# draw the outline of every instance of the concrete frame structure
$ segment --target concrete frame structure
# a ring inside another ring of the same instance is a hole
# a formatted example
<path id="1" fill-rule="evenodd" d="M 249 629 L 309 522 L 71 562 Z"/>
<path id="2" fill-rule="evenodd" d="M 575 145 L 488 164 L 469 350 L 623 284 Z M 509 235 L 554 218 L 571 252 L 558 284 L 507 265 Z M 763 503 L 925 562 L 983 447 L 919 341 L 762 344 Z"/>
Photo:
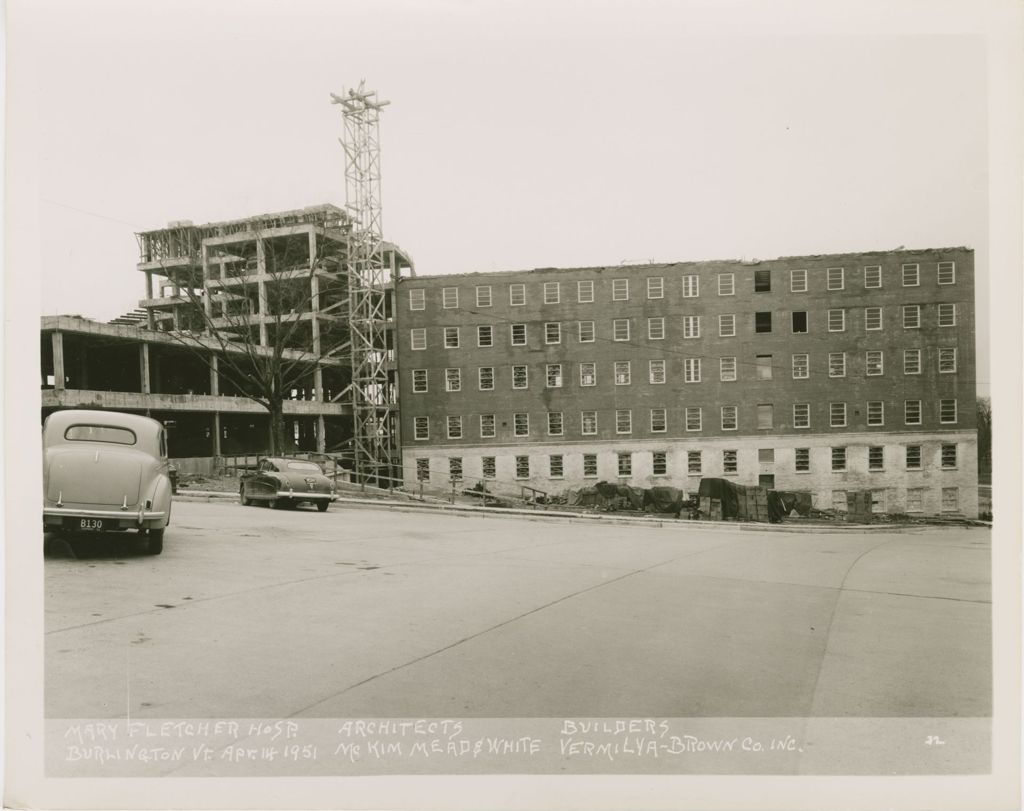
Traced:
<path id="1" fill-rule="evenodd" d="M 405 480 L 443 489 L 455 475 L 467 486 L 483 480 L 491 491 L 514 493 L 523 485 L 554 493 L 607 480 L 641 486 L 672 485 L 693 493 L 702 475 L 811 493 L 817 507 L 844 509 L 848 491 L 871 490 L 877 512 L 978 514 L 973 252 L 965 247 L 780 258 L 762 262 L 722 261 L 432 276 L 401 280 L 398 285 L 399 360 Z"/>

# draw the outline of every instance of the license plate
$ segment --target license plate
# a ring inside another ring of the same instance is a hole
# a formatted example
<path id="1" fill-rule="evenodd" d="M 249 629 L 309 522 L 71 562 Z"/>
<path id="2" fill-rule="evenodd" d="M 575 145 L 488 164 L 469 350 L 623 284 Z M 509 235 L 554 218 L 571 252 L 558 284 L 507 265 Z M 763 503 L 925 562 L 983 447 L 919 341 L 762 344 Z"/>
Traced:
<path id="1" fill-rule="evenodd" d="M 102 531 L 104 528 L 104 523 L 102 519 L 88 518 L 81 518 L 78 523 L 78 529 L 82 531 Z"/>

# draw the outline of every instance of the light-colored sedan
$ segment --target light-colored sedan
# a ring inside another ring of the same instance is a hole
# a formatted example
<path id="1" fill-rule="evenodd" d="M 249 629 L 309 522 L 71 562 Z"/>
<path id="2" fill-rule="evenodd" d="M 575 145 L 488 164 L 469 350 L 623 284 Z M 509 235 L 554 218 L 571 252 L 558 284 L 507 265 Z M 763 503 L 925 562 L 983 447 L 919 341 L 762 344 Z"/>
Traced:
<path id="1" fill-rule="evenodd" d="M 143 416 L 111 411 L 87 410 L 69 410 L 52 413 L 43 425 L 44 481 L 43 519 L 45 528 L 69 534 L 135 530 L 145 539 L 148 553 L 156 555 L 162 552 L 165 529 L 169 522 L 172 490 L 169 474 L 166 433 L 161 422 Z"/>
<path id="2" fill-rule="evenodd" d="M 297 459 L 267 457 L 260 460 L 255 471 L 243 477 L 240 486 L 240 503 L 245 506 L 261 501 L 271 508 L 291 507 L 303 502 L 314 504 L 322 512 L 327 510 L 330 503 L 336 499 L 334 482 L 324 475 L 319 465 L 314 462 Z"/>

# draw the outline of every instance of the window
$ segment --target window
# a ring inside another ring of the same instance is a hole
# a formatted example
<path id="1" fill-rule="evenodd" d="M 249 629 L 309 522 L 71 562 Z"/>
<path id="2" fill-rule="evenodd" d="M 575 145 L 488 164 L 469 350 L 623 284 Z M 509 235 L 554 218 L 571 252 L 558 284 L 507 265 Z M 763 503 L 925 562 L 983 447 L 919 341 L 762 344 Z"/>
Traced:
<path id="1" fill-rule="evenodd" d="M 864 288 L 881 288 L 882 286 L 881 266 L 868 266 L 864 268 Z"/>
<path id="2" fill-rule="evenodd" d="M 613 279 L 612 286 L 612 299 L 616 301 L 628 300 L 629 296 L 629 280 L 624 278 L 620 278 L 618 279 Z"/>
<path id="3" fill-rule="evenodd" d="M 720 273 L 718 276 L 718 296 L 731 296 L 735 294 L 735 277 L 733 273 Z"/>
<path id="4" fill-rule="evenodd" d="M 720 379 L 723 383 L 737 380 L 737 363 L 735 357 L 724 357 L 720 359 Z"/>
<path id="5" fill-rule="evenodd" d="M 409 291 L 409 310 L 425 310 L 425 289 L 421 288 L 411 288 Z"/>
<path id="6" fill-rule="evenodd" d="M 630 409 L 618 409 L 616 412 L 616 434 L 628 434 L 632 432 L 632 413 Z"/>
<path id="7" fill-rule="evenodd" d="M 528 479 L 530 476 L 530 472 L 529 457 L 524 455 L 515 457 L 515 477 L 518 479 Z"/>
<path id="8" fill-rule="evenodd" d="M 738 407 L 734 405 L 721 407 L 721 426 L 722 430 L 737 430 L 738 426 Z"/>
<path id="9" fill-rule="evenodd" d="M 667 460 L 667 453 L 664 451 L 654 451 L 652 454 L 652 473 L 656 476 L 662 476 L 667 475 L 668 471 Z"/>
<path id="10" fill-rule="evenodd" d="M 524 437 L 529 435 L 529 415 L 526 413 L 516 413 L 513 415 L 514 435 L 517 437 Z"/>
<path id="11" fill-rule="evenodd" d="M 479 420 L 480 434 L 481 438 L 493 438 L 496 434 L 496 423 L 494 414 L 481 414 Z"/>
<path id="12" fill-rule="evenodd" d="M 494 367 L 479 367 L 478 372 L 478 386 L 481 391 L 494 390 Z"/>
<path id="13" fill-rule="evenodd" d="M 414 417 L 414 440 L 425 440 L 429 439 L 429 418 L 425 416 Z"/>
<path id="14" fill-rule="evenodd" d="M 629 361 L 616 361 L 614 365 L 615 385 L 629 385 L 631 381 L 631 369 Z"/>
<path id="15" fill-rule="evenodd" d="M 613 341 L 628 341 L 630 336 L 630 324 L 629 319 L 613 319 Z"/>
<path id="16" fill-rule="evenodd" d="M 757 404 L 757 428 L 761 430 L 772 429 L 774 424 L 773 421 L 773 404 Z"/>
<path id="17" fill-rule="evenodd" d="M 845 512 L 848 510 L 847 497 L 846 491 L 840 490 L 832 491 L 832 509 L 837 512 Z"/>
<path id="18" fill-rule="evenodd" d="M 808 289 L 808 273 L 806 269 L 790 270 L 790 286 L 791 292 L 806 292 Z"/>
<path id="19" fill-rule="evenodd" d="M 701 358 L 684 358 L 684 383 L 697 383 L 701 382 Z"/>
<path id="20" fill-rule="evenodd" d="M 808 403 L 795 403 L 793 406 L 793 428 L 810 428 L 810 407 Z"/>
<path id="21" fill-rule="evenodd" d="M 482 325 L 477 327 L 477 333 L 478 347 L 489 347 L 493 346 L 493 327 L 489 325 Z"/>
<path id="22" fill-rule="evenodd" d="M 650 431 L 656 433 L 667 431 L 667 412 L 665 408 L 653 408 L 650 412 Z"/>
<path id="23" fill-rule="evenodd" d="M 865 371 L 867 376 L 878 376 L 882 375 L 884 370 L 883 359 L 883 351 L 879 350 L 868 350 L 865 355 Z"/>
<path id="24" fill-rule="evenodd" d="M 691 274 L 689 275 L 684 275 L 682 279 L 683 285 L 683 297 L 688 298 L 699 297 L 699 276 Z"/>
<path id="25" fill-rule="evenodd" d="M 462 416 L 447 416 L 447 437 L 450 439 L 462 439 Z"/>
<path id="26" fill-rule="evenodd" d="M 808 448 L 795 448 L 795 472 L 810 472 L 810 452 Z"/>
<path id="27" fill-rule="evenodd" d="M 509 302 L 511 306 L 522 306 L 526 304 L 526 299 L 525 284 L 521 283 L 514 283 L 509 285 Z"/>
<path id="28" fill-rule="evenodd" d="M 846 373 L 846 352 L 839 352 L 837 353 L 829 353 L 828 359 L 829 377 L 845 377 Z"/>
<path id="29" fill-rule="evenodd" d="M 831 467 L 832 471 L 837 472 L 846 471 L 846 466 L 847 456 L 845 447 L 831 447 Z"/>
<path id="30" fill-rule="evenodd" d="M 956 304 L 938 304 L 938 327 L 951 327 L 956 326 Z"/>
<path id="31" fill-rule="evenodd" d="M 461 480 L 463 477 L 463 472 L 462 457 L 451 457 L 449 460 L 449 472 L 450 480 L 455 481 Z"/>
<path id="32" fill-rule="evenodd" d="M 690 315 L 684 315 L 682 319 L 683 327 L 683 338 L 686 339 L 700 338 L 700 316 Z"/>
<path id="33" fill-rule="evenodd" d="M 769 311 L 755 312 L 755 333 L 770 333 L 772 330 L 772 313 Z"/>
<path id="34" fill-rule="evenodd" d="M 950 285 L 955 283 L 955 262 L 939 262 L 937 268 L 937 280 L 939 285 Z"/>
<path id="35" fill-rule="evenodd" d="M 445 348 L 457 348 L 460 346 L 459 327 L 444 327 L 444 344 Z"/>
<path id="36" fill-rule="evenodd" d="M 700 431 L 702 427 L 702 411 L 700 407 L 687 407 L 685 411 L 685 427 L 687 431 Z"/>
<path id="37" fill-rule="evenodd" d="M 719 316 L 719 337 L 732 337 L 736 335 L 736 319 L 734 314 L 724 314 Z"/>
<path id="38" fill-rule="evenodd" d="M 689 475 L 700 475 L 702 472 L 702 455 L 701 451 L 687 451 L 687 471 Z"/>
<path id="39" fill-rule="evenodd" d="M 424 393 L 428 391 L 428 371 L 425 369 L 417 369 L 412 371 L 412 385 L 413 393 Z"/>
<path id="40" fill-rule="evenodd" d="M 546 387 L 551 388 L 558 388 L 562 387 L 562 364 L 546 364 Z"/>
<path id="41" fill-rule="evenodd" d="M 617 473 L 619 477 L 632 476 L 632 454 L 627 452 L 617 453 Z"/>
<path id="42" fill-rule="evenodd" d="M 596 435 L 598 431 L 597 415 L 597 411 L 583 411 L 581 414 L 581 434 L 586 435 Z"/>
<path id="43" fill-rule="evenodd" d="M 919 265 L 915 264 L 903 264 L 901 268 L 902 272 L 902 284 L 904 287 L 915 286 L 919 286 Z"/>
<path id="44" fill-rule="evenodd" d="M 651 360 L 649 363 L 649 382 L 652 384 L 664 384 L 666 381 L 666 364 L 665 360 Z"/>
<path id="45" fill-rule="evenodd" d="M 547 322 L 545 325 L 545 344 L 557 344 L 561 343 L 561 324 L 558 322 Z"/>
<path id="46" fill-rule="evenodd" d="M 770 380 L 773 378 L 772 365 L 772 355 L 756 355 L 756 380 Z"/>
<path id="47" fill-rule="evenodd" d="M 664 317 L 657 317 L 653 318 L 648 318 L 648 336 L 649 340 L 663 340 L 665 337 L 665 321 Z"/>
<path id="48" fill-rule="evenodd" d="M 490 285 L 483 285 L 475 287 L 476 299 L 476 307 L 488 307 L 492 306 L 492 289 Z"/>
<path id="49" fill-rule="evenodd" d="M 547 433 L 551 436 L 559 436 L 563 435 L 563 412 L 548 412 L 547 417 Z"/>
<path id="50" fill-rule="evenodd" d="M 410 344 L 412 350 L 422 350 L 426 349 L 426 328 L 415 328 L 410 330 Z"/>
<path id="51" fill-rule="evenodd" d="M 882 330 L 882 307 L 869 307 L 864 310 L 865 329 L 869 331 Z"/>
<path id="52" fill-rule="evenodd" d="M 791 313 L 792 331 L 794 333 L 808 333 L 808 323 L 807 312 L 803 311 L 795 311 Z"/>
<path id="53" fill-rule="evenodd" d="M 845 402 L 832 402 L 830 405 L 830 427 L 844 427 L 847 423 L 847 410 Z"/>
<path id="54" fill-rule="evenodd" d="M 662 299 L 664 296 L 664 281 L 663 277 L 649 277 L 647 280 L 647 299 Z"/>
<path id="55" fill-rule="evenodd" d="M 545 304 L 558 304 L 560 301 L 560 282 L 545 282 L 543 286 L 543 299 Z"/>
<path id="56" fill-rule="evenodd" d="M 916 329 L 920 328 L 920 305 L 902 305 L 903 325 L 904 329 Z"/>
<path id="57" fill-rule="evenodd" d="M 939 404 L 940 423 L 947 424 L 953 424 L 957 422 L 957 399 L 940 399 Z"/>
<path id="58" fill-rule="evenodd" d="M 551 478 L 562 478 L 564 474 L 564 464 L 562 455 L 549 455 L 549 474 Z"/>
<path id="59" fill-rule="evenodd" d="M 921 400 L 905 400 L 905 425 L 920 425 L 922 421 L 921 412 Z"/>
<path id="60" fill-rule="evenodd" d="M 792 377 L 795 379 L 805 379 L 809 378 L 809 356 L 806 354 L 794 354 L 792 357 Z"/>
<path id="61" fill-rule="evenodd" d="M 417 481 L 429 481 L 430 476 L 429 467 L 429 458 L 416 458 L 416 471 Z"/>
<path id="62" fill-rule="evenodd" d="M 595 341 L 595 328 L 594 321 L 580 321 L 578 324 L 578 340 L 582 343 Z"/>
<path id="63" fill-rule="evenodd" d="M 941 490 L 941 512 L 956 512 L 959 510 L 958 499 L 958 487 L 948 487 Z"/>
<path id="64" fill-rule="evenodd" d="M 844 268 L 827 268 L 827 290 L 843 290 L 845 285 Z"/>
<path id="65" fill-rule="evenodd" d="M 496 457 L 490 456 L 484 456 L 482 459 L 482 472 L 483 478 L 494 479 L 496 476 Z"/>
<path id="66" fill-rule="evenodd" d="M 512 367 L 513 371 L 513 389 L 524 389 L 528 388 L 528 367 L 525 365 L 516 365 Z"/>
<path id="67" fill-rule="evenodd" d="M 938 371 L 943 374 L 950 373 L 955 373 L 957 370 L 957 349 L 954 347 L 940 347 L 938 350 Z"/>
<path id="68" fill-rule="evenodd" d="M 909 445 L 905 447 L 906 459 L 906 468 L 912 470 L 922 469 L 922 457 L 920 445 Z"/>
<path id="69" fill-rule="evenodd" d="M 924 488 L 911 488 L 907 490 L 907 499 L 906 508 L 908 513 L 923 512 L 923 508 Z"/>
<path id="70" fill-rule="evenodd" d="M 737 473 L 738 469 L 738 454 L 736 450 L 723 450 L 723 473 Z"/>
<path id="71" fill-rule="evenodd" d="M 458 307 L 458 287 L 444 287 L 442 290 L 443 309 L 453 309 Z"/>
<path id="72" fill-rule="evenodd" d="M 884 424 L 884 401 L 868 401 L 867 406 L 867 424 L 870 426 L 880 426 Z"/>
<path id="73" fill-rule="evenodd" d="M 584 477 L 595 477 L 598 475 L 597 464 L 597 454 L 583 454 L 583 473 Z"/>
<path id="74" fill-rule="evenodd" d="M 827 323 L 829 332 L 840 332 L 845 331 L 845 317 L 846 313 L 845 309 L 830 309 L 828 312 L 828 319 Z"/>
<path id="75" fill-rule="evenodd" d="M 512 345 L 527 345 L 527 324 L 511 324 L 510 328 L 511 342 Z"/>
<path id="76" fill-rule="evenodd" d="M 577 298 L 579 303 L 592 303 L 594 300 L 594 284 L 593 280 L 585 280 L 577 282 Z"/>
<path id="77" fill-rule="evenodd" d="M 944 469 L 953 469 L 957 468 L 958 462 L 958 453 L 956 444 L 941 444 L 941 467 Z"/>
<path id="78" fill-rule="evenodd" d="M 874 471 L 884 470 L 884 447 L 880 446 L 869 446 L 868 451 L 868 469 Z"/>
<path id="79" fill-rule="evenodd" d="M 449 368 L 445 370 L 446 391 L 451 392 L 457 392 L 461 390 L 461 370 L 457 368 Z"/>
<path id="80" fill-rule="evenodd" d="M 904 351 L 904 374 L 921 374 L 921 349 L 908 349 Z"/>
<path id="81" fill-rule="evenodd" d="M 775 453 L 773 448 L 758 448 L 758 462 L 761 464 L 772 464 L 775 460 Z"/>
<path id="82" fill-rule="evenodd" d="M 579 366 L 580 386 L 592 386 L 596 385 L 596 363 L 592 362 L 581 362 Z"/>
<path id="83" fill-rule="evenodd" d="M 771 289 L 771 274 L 770 270 L 754 270 L 754 292 L 769 292 Z"/>

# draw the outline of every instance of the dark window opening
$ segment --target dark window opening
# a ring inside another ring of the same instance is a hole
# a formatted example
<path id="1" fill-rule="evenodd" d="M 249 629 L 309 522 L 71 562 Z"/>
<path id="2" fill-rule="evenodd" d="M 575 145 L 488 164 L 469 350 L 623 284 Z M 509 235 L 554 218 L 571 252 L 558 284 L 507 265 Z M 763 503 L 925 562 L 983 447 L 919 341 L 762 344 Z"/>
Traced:
<path id="1" fill-rule="evenodd" d="M 755 333 L 770 333 L 772 330 L 772 313 L 769 311 L 765 312 L 755 312 Z"/>
<path id="2" fill-rule="evenodd" d="M 754 292 L 767 292 L 771 290 L 771 276 L 769 270 L 756 270 L 754 273 Z"/>
<path id="3" fill-rule="evenodd" d="M 792 333 L 804 333 L 808 332 L 808 326 L 807 312 L 792 312 Z"/>

